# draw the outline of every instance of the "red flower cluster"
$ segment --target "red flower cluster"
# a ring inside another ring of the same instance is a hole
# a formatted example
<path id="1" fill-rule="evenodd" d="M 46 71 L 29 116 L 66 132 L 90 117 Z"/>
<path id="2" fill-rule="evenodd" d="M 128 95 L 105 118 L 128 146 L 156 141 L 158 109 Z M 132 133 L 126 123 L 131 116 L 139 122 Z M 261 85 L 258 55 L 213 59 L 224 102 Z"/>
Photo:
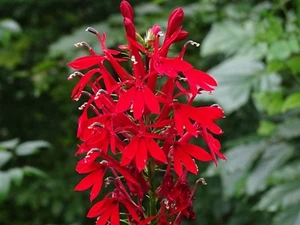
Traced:
<path id="1" fill-rule="evenodd" d="M 180 54 L 172 58 L 168 56 L 168 51 L 171 45 L 185 39 L 188 33 L 182 29 L 181 24 L 184 14 L 181 8 L 174 10 L 169 17 L 167 30 L 163 41 L 161 41 L 162 34 L 160 26 L 155 25 L 146 32 L 145 38 L 141 37 L 136 31 L 134 24 L 133 9 L 127 1 L 123 0 L 120 6 L 123 17 L 128 44 L 120 46 L 120 51 L 106 48 L 106 33 L 99 34 L 93 27 L 86 29 L 97 37 L 104 53 L 100 56 L 85 42 L 81 42 L 75 45 L 86 47 L 91 55 L 78 58 L 68 64 L 72 68 L 78 70 L 85 70 L 85 73 L 75 72 L 68 78 L 80 77 L 79 81 L 72 93 L 72 99 L 77 100 L 82 96 L 86 96 L 88 100 L 79 108 L 84 111 L 79 119 L 77 137 L 83 141 L 76 154 L 84 154 L 83 158 L 79 161 L 76 169 L 78 173 L 86 175 L 74 189 L 78 191 L 90 189 L 90 201 L 94 201 L 104 187 L 113 186 L 113 191 L 107 193 L 104 198 L 92 206 L 87 217 L 98 217 L 96 225 L 103 225 L 108 224 L 117 225 L 124 221 L 130 224 L 172 224 L 179 225 L 183 216 L 191 220 L 195 217 L 192 204 L 194 199 L 193 195 L 198 182 L 194 186 L 190 186 L 186 178 L 188 171 L 197 175 L 198 169 L 194 159 L 205 162 L 210 161 L 217 163 L 217 156 L 222 159 L 226 159 L 220 152 L 220 142 L 212 136 L 222 134 L 221 128 L 214 121 L 224 117 L 222 109 L 217 105 L 206 107 L 196 107 L 192 105 L 194 98 L 203 91 L 212 92 L 217 85 L 216 81 L 209 75 L 195 68 L 183 58 L 187 45 L 200 45 L 192 41 L 186 42 Z M 191 139 L 201 136 L 207 144 L 209 151 L 190 143 Z M 158 185 L 154 178 L 161 176 L 162 182 Z M 180 96 L 182 104 L 177 100 Z M 131 70 L 125 69 L 129 66 Z"/>

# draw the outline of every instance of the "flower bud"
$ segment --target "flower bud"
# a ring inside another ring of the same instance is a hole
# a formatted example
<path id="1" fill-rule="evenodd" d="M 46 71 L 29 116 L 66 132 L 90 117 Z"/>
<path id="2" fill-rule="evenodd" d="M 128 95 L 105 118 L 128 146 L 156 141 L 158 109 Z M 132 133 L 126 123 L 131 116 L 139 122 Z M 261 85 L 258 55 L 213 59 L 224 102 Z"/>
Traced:
<path id="1" fill-rule="evenodd" d="M 184 15 L 182 8 L 176 8 L 171 14 L 168 21 L 168 25 L 166 33 L 166 38 L 170 37 L 177 29 L 181 23 L 183 19 Z"/>
<path id="2" fill-rule="evenodd" d="M 130 4 L 125 0 L 123 0 L 120 5 L 120 10 L 123 16 L 124 17 L 126 17 L 129 18 L 132 22 L 134 18 L 134 13 L 132 8 Z"/>
<path id="3" fill-rule="evenodd" d="M 126 17 L 124 17 L 124 25 L 127 35 L 134 40 L 136 40 L 136 31 L 133 23 L 132 20 Z"/>
<path id="4" fill-rule="evenodd" d="M 183 30 L 184 31 L 181 31 L 179 35 L 178 35 L 174 41 L 174 43 L 179 42 L 187 38 L 188 34 L 188 32 Z"/>

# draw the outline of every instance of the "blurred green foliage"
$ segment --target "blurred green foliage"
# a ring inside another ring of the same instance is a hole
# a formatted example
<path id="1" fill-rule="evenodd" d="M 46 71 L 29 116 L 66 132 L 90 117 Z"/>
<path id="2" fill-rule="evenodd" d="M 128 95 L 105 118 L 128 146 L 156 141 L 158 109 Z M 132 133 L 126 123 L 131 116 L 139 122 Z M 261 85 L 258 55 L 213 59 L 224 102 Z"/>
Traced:
<path id="1" fill-rule="evenodd" d="M 249 225 L 255 224 L 268 225 L 300 225 L 300 156 L 299 152 L 300 130 L 300 2 L 296 0 L 276 0 L 272 1 L 252 0 L 229 1 L 221 0 L 157 0 L 140 2 L 131 0 L 135 7 L 137 29 L 142 35 L 154 23 L 160 24 L 165 30 L 169 13 L 176 7 L 182 6 L 185 12 L 184 29 L 189 31 L 189 37 L 202 44 L 200 49 L 189 47 L 187 51 L 187 60 L 193 63 L 197 68 L 207 71 L 218 80 L 219 86 L 213 95 L 205 94 L 198 96 L 199 104 L 207 105 L 216 102 L 224 108 L 227 118 L 220 123 L 225 133 L 221 138 L 223 149 L 228 160 L 220 163 L 217 168 L 213 165 L 199 165 L 202 176 L 206 178 L 209 185 L 197 188 L 195 206 L 197 220 L 184 224 Z M 70 94 L 75 81 L 69 82 L 65 79 L 71 71 L 66 67 L 66 63 L 77 56 L 87 54 L 84 50 L 75 48 L 72 44 L 85 40 L 99 51 L 97 40 L 84 29 L 90 26 L 107 33 L 109 46 L 113 48 L 124 42 L 122 20 L 118 12 L 119 1 L 70 0 L 66 1 L 1 0 L 0 7 L 0 141 L 11 140 L 0 144 L 0 225 L 22 225 L 61 224 L 71 225 L 94 224 L 94 221 L 85 219 L 85 215 L 90 205 L 83 193 L 74 193 L 73 188 L 80 179 L 74 170 L 76 163 L 74 155 L 78 141 L 75 138 L 77 116 L 76 105 L 70 99 Z M 40 147 L 48 147 L 50 142 L 52 147 L 45 151 L 35 152 Z M 173 53 L 181 50 L 182 42 L 173 48 Z M 25 142 L 28 140 L 46 140 L 35 142 Z"/>

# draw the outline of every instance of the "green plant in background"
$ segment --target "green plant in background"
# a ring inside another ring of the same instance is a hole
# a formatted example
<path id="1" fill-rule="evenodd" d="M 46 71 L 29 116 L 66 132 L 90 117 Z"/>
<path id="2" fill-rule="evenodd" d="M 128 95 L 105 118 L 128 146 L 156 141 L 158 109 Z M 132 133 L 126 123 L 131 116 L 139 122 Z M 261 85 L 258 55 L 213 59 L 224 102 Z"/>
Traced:
<path id="1" fill-rule="evenodd" d="M 4 142 L 0 142 L 0 181 L 1 179 L 0 188 L 0 204 L 3 203 L 8 196 L 12 185 L 20 188 L 23 182 L 24 176 L 33 175 L 39 177 L 45 178 L 47 176 L 44 172 L 37 168 L 33 167 L 29 165 L 25 165 L 21 167 L 10 167 L 9 165 L 14 162 L 18 161 L 19 158 L 29 156 L 38 153 L 41 148 L 49 148 L 50 144 L 45 141 L 29 141 L 21 143 L 19 139 L 12 139 Z"/>

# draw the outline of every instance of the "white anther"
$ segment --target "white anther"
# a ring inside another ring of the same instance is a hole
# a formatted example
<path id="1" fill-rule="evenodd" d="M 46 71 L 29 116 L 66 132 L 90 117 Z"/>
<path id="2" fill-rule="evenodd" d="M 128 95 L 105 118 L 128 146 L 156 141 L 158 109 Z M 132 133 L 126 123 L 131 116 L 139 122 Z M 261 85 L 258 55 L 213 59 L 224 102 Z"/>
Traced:
<path id="1" fill-rule="evenodd" d="M 134 55 L 133 57 L 132 55 L 131 60 L 132 61 L 134 65 L 138 63 L 137 62 Z"/>
<path id="2" fill-rule="evenodd" d="M 86 102 L 79 107 L 78 108 L 79 110 L 83 110 L 86 106 L 88 103 Z M 77 101 L 76 98 L 75 100 Z"/>
<path id="3" fill-rule="evenodd" d="M 191 43 L 189 44 L 194 45 L 197 47 L 201 46 L 200 45 L 200 43 L 192 41 L 191 42 Z"/>

